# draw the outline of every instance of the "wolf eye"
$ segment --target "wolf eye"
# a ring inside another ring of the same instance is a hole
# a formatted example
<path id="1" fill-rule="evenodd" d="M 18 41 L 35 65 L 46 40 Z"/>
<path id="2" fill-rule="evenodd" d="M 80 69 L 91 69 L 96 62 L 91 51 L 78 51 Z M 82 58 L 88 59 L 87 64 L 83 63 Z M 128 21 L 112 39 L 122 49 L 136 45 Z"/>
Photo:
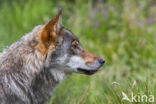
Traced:
<path id="1" fill-rule="evenodd" d="M 71 47 L 76 48 L 78 47 L 78 44 L 75 44 Z"/>
<path id="2" fill-rule="evenodd" d="M 80 44 L 76 41 L 74 41 L 72 42 L 72 46 L 75 50 L 75 48 L 78 48 L 78 44 Z"/>

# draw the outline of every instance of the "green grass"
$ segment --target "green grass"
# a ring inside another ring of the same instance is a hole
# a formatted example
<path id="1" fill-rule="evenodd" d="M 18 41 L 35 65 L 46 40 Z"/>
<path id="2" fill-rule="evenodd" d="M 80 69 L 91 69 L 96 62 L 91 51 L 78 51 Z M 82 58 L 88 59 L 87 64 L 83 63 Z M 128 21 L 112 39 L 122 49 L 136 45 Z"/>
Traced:
<path id="1" fill-rule="evenodd" d="M 18 0 L 14 1 L 1 1 L 0 8 L 0 49 L 18 39 L 24 34 L 31 31 L 34 26 L 45 23 L 57 13 L 57 5 L 61 5 L 63 9 L 63 25 L 71 30 L 74 34 L 78 36 L 81 42 L 85 48 L 94 53 L 105 58 L 106 63 L 96 75 L 90 76 L 74 74 L 68 78 L 63 83 L 58 86 L 53 97 L 47 104 L 131 104 L 126 101 L 122 101 L 122 92 L 125 92 L 130 98 L 132 91 L 135 95 L 139 94 L 154 95 L 156 101 L 156 32 L 156 13 L 155 15 L 156 5 L 154 4 L 154 0 L 142 0 L 138 1 L 134 0 L 108 0 L 92 2 L 91 0 L 68 0 L 62 1 L 53 0 L 55 1 L 47 0 L 34 0 L 20 1 Z M 145 102 L 135 103 L 138 104 L 148 104 Z M 137 84 L 133 85 L 134 81 Z M 114 82 L 119 84 L 113 84 Z"/>

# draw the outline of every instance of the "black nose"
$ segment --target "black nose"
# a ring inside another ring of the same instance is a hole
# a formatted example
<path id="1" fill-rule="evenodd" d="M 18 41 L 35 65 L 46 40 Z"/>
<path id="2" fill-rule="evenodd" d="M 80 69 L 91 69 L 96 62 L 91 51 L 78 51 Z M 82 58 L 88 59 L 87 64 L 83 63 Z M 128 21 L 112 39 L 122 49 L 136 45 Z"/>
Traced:
<path id="1" fill-rule="evenodd" d="M 105 62 L 106 61 L 101 58 L 98 58 L 98 60 L 100 64 L 104 64 Z"/>

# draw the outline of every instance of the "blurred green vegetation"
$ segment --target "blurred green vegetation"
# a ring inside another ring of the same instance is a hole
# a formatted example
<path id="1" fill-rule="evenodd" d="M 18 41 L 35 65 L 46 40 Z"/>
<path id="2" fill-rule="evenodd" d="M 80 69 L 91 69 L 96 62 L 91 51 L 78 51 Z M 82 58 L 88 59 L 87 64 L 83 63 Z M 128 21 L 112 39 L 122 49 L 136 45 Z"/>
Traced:
<path id="1" fill-rule="evenodd" d="M 57 12 L 57 6 L 61 6 L 63 9 L 63 25 L 72 31 L 76 35 L 78 36 L 83 46 L 90 51 L 96 54 L 105 58 L 106 63 L 102 69 L 96 74 L 92 76 L 88 76 L 84 75 L 74 74 L 58 86 L 54 95 L 50 101 L 46 104 L 121 104 L 121 103 L 125 104 L 130 103 L 126 101 L 122 101 L 122 92 L 124 92 L 130 97 L 132 92 L 137 95 L 138 94 L 144 94 L 148 95 L 153 94 L 156 101 L 156 11 L 156 4 L 155 0 L 99 0 L 95 1 L 89 0 L 44 0 L 0 0 L 0 49 L 4 48 L 6 45 L 10 44 L 20 38 L 24 34 L 31 31 L 34 26 L 45 23 L 51 19 Z M 136 103 L 139 104 L 148 104 L 145 102 L 143 103 Z"/>

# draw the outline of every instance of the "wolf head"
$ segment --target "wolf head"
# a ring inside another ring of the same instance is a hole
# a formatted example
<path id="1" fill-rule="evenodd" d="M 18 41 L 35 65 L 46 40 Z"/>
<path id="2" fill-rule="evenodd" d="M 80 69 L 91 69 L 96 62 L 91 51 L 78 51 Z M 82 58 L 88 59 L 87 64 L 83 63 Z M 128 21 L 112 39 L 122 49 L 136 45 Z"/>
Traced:
<path id="1" fill-rule="evenodd" d="M 68 73 L 76 72 L 77 73 L 83 73 L 89 75 L 93 74 L 98 71 L 98 70 L 105 62 L 103 59 L 91 53 L 84 49 L 83 48 L 80 42 L 76 36 L 73 33 L 62 26 L 61 25 L 61 10 L 59 10 L 58 14 L 50 21 L 46 24 L 45 24 L 40 33 L 39 43 L 37 47 L 37 48 L 42 54 L 46 56 L 45 63 L 45 67 L 46 67 L 52 70 L 54 68 L 58 70 L 61 70 Z"/>

